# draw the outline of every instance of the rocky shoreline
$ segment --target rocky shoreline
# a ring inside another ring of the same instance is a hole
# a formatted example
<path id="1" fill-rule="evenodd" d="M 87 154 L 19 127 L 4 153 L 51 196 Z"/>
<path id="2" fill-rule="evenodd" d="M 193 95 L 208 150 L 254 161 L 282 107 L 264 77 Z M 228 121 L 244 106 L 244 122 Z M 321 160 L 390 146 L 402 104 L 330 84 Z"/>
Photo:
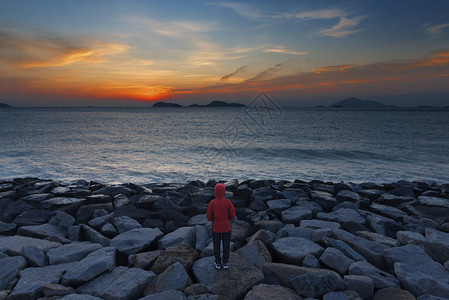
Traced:
<path id="1" fill-rule="evenodd" d="M 35 178 L 19 178 L 11 180 L 0 180 L 0 299 L 247 299 L 445 299 L 449 298 L 449 184 L 400 181 L 393 183 L 336 183 L 317 181 L 232 180 L 225 183 L 227 196 L 236 206 L 237 218 L 232 223 L 230 269 L 217 271 L 213 265 L 210 223 L 206 221 L 205 212 L 209 201 L 214 198 L 213 188 L 217 181 L 192 181 L 186 184 L 110 185 L 86 181 L 60 182 Z"/>

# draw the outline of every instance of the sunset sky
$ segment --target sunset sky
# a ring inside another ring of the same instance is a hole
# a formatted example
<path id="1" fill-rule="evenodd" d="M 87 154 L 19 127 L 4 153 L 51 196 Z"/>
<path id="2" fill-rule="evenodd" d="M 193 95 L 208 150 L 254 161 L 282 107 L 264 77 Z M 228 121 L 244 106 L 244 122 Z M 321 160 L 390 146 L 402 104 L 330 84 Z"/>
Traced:
<path id="1" fill-rule="evenodd" d="M 431 1 L 414 0 L 402 1 L 258 1 L 244 2 L 222 1 L 71 1 L 65 0 L 47 1 L 0 0 L 0 101 L 15 106 L 83 106 L 90 105 L 113 106 L 144 106 L 160 100 L 184 104 L 207 103 L 213 100 L 233 101 L 247 103 L 261 91 L 265 91 L 281 105 L 298 106 L 325 105 L 353 96 L 403 106 L 422 105 L 449 106 L 449 0 Z"/>

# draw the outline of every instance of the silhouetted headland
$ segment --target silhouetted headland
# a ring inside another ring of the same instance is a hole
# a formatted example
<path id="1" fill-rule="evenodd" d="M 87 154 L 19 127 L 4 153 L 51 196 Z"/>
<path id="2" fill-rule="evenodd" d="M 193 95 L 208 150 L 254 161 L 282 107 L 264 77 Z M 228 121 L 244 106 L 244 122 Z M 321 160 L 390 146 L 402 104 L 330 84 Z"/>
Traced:
<path id="1" fill-rule="evenodd" d="M 11 108 L 13 107 L 5 103 L 0 103 L 0 108 Z"/>
<path id="2" fill-rule="evenodd" d="M 337 108 L 339 107 L 344 108 L 365 109 L 375 109 L 396 108 L 396 106 L 392 105 L 385 105 L 377 101 L 373 100 L 361 100 L 355 97 L 351 97 L 335 103 L 330 105 L 329 107 L 333 107 Z"/>
<path id="3" fill-rule="evenodd" d="M 224 101 L 212 101 L 208 104 L 203 105 L 197 104 L 195 103 L 188 106 L 189 107 L 246 107 L 246 105 L 245 104 L 237 103 L 228 103 Z M 186 107 L 184 106 L 176 103 L 164 102 L 161 101 L 154 104 L 152 107 Z"/>

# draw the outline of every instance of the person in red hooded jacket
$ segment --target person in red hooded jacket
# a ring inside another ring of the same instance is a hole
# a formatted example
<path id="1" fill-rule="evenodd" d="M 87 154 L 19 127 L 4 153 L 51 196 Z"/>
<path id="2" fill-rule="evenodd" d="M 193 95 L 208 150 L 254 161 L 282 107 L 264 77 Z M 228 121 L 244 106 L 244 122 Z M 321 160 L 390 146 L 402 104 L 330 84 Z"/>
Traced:
<path id="1" fill-rule="evenodd" d="M 218 269 L 222 268 L 227 269 L 229 260 L 231 230 L 230 220 L 234 219 L 236 215 L 235 208 L 230 200 L 224 198 L 225 194 L 225 186 L 221 183 L 216 184 L 214 189 L 215 197 L 209 204 L 207 210 L 207 217 L 208 221 L 212 221 L 212 233 L 215 261 L 215 268 Z M 220 245 L 223 241 L 223 260 L 220 256 Z"/>

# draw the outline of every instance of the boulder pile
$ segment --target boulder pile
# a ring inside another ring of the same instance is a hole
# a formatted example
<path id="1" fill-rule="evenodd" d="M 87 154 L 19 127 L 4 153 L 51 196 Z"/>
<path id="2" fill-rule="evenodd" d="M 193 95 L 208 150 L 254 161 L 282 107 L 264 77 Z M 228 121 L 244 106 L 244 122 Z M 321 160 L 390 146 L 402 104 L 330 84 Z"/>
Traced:
<path id="1" fill-rule="evenodd" d="M 236 207 L 237 217 L 232 223 L 230 265 L 227 270 L 216 270 L 214 265 L 211 224 L 205 214 L 209 201 L 214 198 L 213 189 L 217 181 L 192 181 L 182 185 L 169 183 L 138 185 L 132 183 L 109 185 L 81 180 L 64 182 L 34 178 L 19 178 L 10 180 L 0 180 L 0 300 L 37 299 L 231 299 L 401 299 L 449 299 L 449 184 L 401 181 L 390 183 L 337 183 L 318 181 L 233 180 L 225 182 L 226 196 Z"/>

